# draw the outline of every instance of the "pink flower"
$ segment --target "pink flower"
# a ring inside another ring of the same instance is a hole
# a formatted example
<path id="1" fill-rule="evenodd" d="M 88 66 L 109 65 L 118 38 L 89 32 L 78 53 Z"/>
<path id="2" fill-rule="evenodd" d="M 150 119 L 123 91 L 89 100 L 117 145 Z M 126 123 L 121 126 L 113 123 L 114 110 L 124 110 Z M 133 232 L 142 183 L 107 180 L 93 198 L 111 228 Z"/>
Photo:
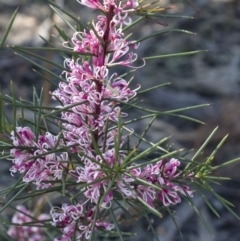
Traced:
<path id="1" fill-rule="evenodd" d="M 30 129 L 29 127 L 16 127 L 16 137 L 14 131 L 11 132 L 12 137 L 11 138 L 13 141 L 14 146 L 33 146 L 34 144 L 35 139 L 35 135 L 33 133 Z"/>
<path id="2" fill-rule="evenodd" d="M 27 171 L 32 165 L 33 164 L 33 160 L 31 160 L 37 147 L 37 145 L 35 142 L 35 136 L 30 129 L 31 128 L 25 127 L 17 127 L 16 130 L 16 137 L 14 132 L 12 130 L 11 134 L 11 138 L 13 141 L 13 145 L 17 148 L 14 148 L 10 150 L 10 154 L 13 165 L 10 169 L 11 174 L 18 172 L 23 173 Z M 24 146 L 29 147 L 33 147 L 31 148 L 33 149 L 29 148 L 25 151 Z"/>
<path id="3" fill-rule="evenodd" d="M 147 203 L 152 206 L 154 206 L 153 203 L 156 199 L 158 197 L 164 206 L 174 205 L 181 202 L 180 194 L 181 195 L 193 197 L 193 191 L 191 191 L 187 185 L 181 186 L 178 182 L 177 178 L 179 178 L 182 172 L 177 169 L 180 163 L 177 159 L 171 158 L 170 160 L 166 159 L 160 161 L 153 165 L 151 164 L 145 166 L 142 171 L 140 168 L 135 169 L 131 169 L 131 174 L 152 184 L 159 186 L 160 190 L 153 187 L 149 185 L 137 185 L 137 191 L 141 198 Z"/>
<path id="4" fill-rule="evenodd" d="M 138 185 L 137 187 L 137 191 L 140 197 L 147 203 L 151 206 L 154 207 L 153 202 L 155 199 L 156 201 L 156 194 L 157 192 L 153 187 L 145 185 Z"/>
<path id="5" fill-rule="evenodd" d="M 61 238 L 57 238 L 53 240 L 56 241 L 70 240 L 73 235 L 75 235 L 77 241 L 83 240 L 82 239 L 83 235 L 87 240 L 90 237 L 93 223 L 94 219 L 94 214 L 95 208 L 90 208 L 86 210 L 83 205 L 79 204 L 76 205 L 64 204 L 63 203 L 62 208 L 54 207 L 52 208 L 50 212 L 53 220 L 52 224 L 57 227 L 60 227 L 62 232 L 63 233 Z M 114 225 L 107 222 L 100 220 L 102 219 L 97 219 L 95 226 L 95 230 L 96 228 L 101 227 L 107 230 L 112 230 L 114 227 Z"/>
<path id="6" fill-rule="evenodd" d="M 100 9 L 104 10 L 103 6 L 102 6 L 98 0 L 80 0 L 82 1 L 77 0 L 80 4 L 84 5 L 90 8 L 96 9 Z"/>
<path id="7" fill-rule="evenodd" d="M 54 153 L 47 153 L 54 148 L 57 141 L 57 137 L 52 135 L 48 131 L 44 136 L 40 135 L 35 143 L 35 136 L 28 127 L 18 127 L 17 130 L 18 136 L 12 138 L 16 148 L 12 149 L 10 153 L 13 165 L 10 169 L 11 173 L 17 173 L 15 172 L 25 173 L 23 180 L 25 182 L 32 182 L 37 185 L 37 188 L 40 189 L 47 188 L 53 186 L 53 180 L 61 180 L 65 165 L 67 164 L 62 164 L 62 162 L 67 160 L 68 156 L 67 153 L 63 153 L 58 156 Z M 29 148 L 25 150 L 21 148 L 18 144 L 24 145 L 24 141 Z M 14 135 L 14 133 L 11 134 Z"/>
<path id="8" fill-rule="evenodd" d="M 43 241 L 45 240 L 45 236 L 43 232 L 43 228 L 40 227 L 27 225 L 27 223 L 32 222 L 36 221 L 35 220 L 34 218 L 31 218 L 33 214 L 23 206 L 18 206 L 16 207 L 17 211 L 12 218 L 12 223 L 17 224 L 15 225 L 10 227 L 8 231 L 8 235 L 15 240 L 22 241 Z M 40 220 L 48 219 L 50 217 L 46 214 L 42 214 L 36 218 Z M 39 226 L 42 223 L 37 223 L 35 224 Z"/>
<path id="9" fill-rule="evenodd" d="M 138 0 L 128 0 L 125 6 L 131 8 L 135 9 L 136 8 L 140 5 L 139 4 Z"/>

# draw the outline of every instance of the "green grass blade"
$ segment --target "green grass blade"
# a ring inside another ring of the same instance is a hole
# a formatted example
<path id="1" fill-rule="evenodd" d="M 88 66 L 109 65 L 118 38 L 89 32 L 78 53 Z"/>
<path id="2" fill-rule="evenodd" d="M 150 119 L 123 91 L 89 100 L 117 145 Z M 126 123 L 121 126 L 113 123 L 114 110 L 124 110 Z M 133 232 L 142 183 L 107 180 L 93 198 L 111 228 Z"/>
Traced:
<path id="1" fill-rule="evenodd" d="M 210 164 L 213 159 L 215 155 L 222 146 L 226 140 L 228 136 L 227 134 L 224 138 L 223 136 L 223 138 L 214 150 L 210 155 L 205 162 L 206 165 L 210 165 Z"/>
<path id="2" fill-rule="evenodd" d="M 157 210 L 151 206 L 142 199 L 140 197 L 136 196 L 136 199 L 142 204 L 143 204 L 144 207 L 149 211 L 154 214 L 158 217 L 162 218 L 162 214 Z"/>
<path id="3" fill-rule="evenodd" d="M 237 158 L 233 159 L 224 163 L 217 166 L 212 167 L 211 170 L 215 170 L 226 166 L 231 165 L 239 161 L 240 161 L 240 158 Z"/>
<path id="4" fill-rule="evenodd" d="M 18 7 L 14 12 L 10 20 L 10 22 L 6 30 L 0 43 L 0 49 L 2 48 L 5 42 L 10 31 L 14 21 L 17 15 L 18 9 Z"/>
<path id="5" fill-rule="evenodd" d="M 188 116 L 177 114 L 168 114 L 166 115 L 173 116 L 183 119 L 193 122 L 200 124 L 205 125 L 205 122 L 203 122 L 199 120 Z"/>
<path id="6" fill-rule="evenodd" d="M 214 237 L 213 233 L 203 217 L 202 216 L 198 209 L 190 197 L 186 196 L 185 199 L 187 199 L 190 204 L 193 208 L 198 217 L 206 229 L 209 233 L 210 234 Z"/>
<path id="7" fill-rule="evenodd" d="M 154 227 L 153 228 L 152 221 L 150 219 L 148 214 L 147 213 L 145 209 L 144 211 L 144 216 L 148 223 L 149 227 L 150 228 L 155 239 L 156 240 L 158 240 L 158 236 Z"/>
<path id="8" fill-rule="evenodd" d="M 181 237 L 183 236 L 181 232 L 180 228 L 172 212 L 169 208 L 170 207 L 166 207 L 167 211 L 173 222 Z"/>
<path id="9" fill-rule="evenodd" d="M 97 218 L 99 211 L 99 201 L 97 205 L 96 204 L 96 209 L 94 214 L 94 218 L 92 223 L 91 232 L 90 236 L 89 241 L 92 241 L 94 236 L 94 232 L 95 226 L 97 219 Z"/>
<path id="10" fill-rule="evenodd" d="M 124 32 L 132 27 L 143 20 L 144 20 L 145 17 L 143 17 L 145 16 L 141 17 L 136 20 L 129 25 L 124 28 L 123 28 L 122 32 Z"/>
<path id="11" fill-rule="evenodd" d="M 138 96 L 140 94 L 143 94 L 153 90 L 157 90 L 156 89 L 172 84 L 169 82 L 168 83 L 160 84 L 152 87 L 138 92 Z"/>
<path id="12" fill-rule="evenodd" d="M 198 150 L 193 157 L 192 156 L 191 162 L 189 162 L 185 169 L 189 168 L 189 167 L 191 164 L 202 152 L 212 138 L 213 136 L 216 132 L 218 128 L 219 127 L 216 127 L 205 141 Z"/>
<path id="13" fill-rule="evenodd" d="M 123 241 L 125 241 L 123 239 L 121 229 L 120 231 L 119 226 L 114 213 L 112 210 L 112 206 L 109 210 L 110 210 L 110 213 L 114 221 L 115 225 L 116 228 L 119 235 L 120 240 Z"/>
<path id="14" fill-rule="evenodd" d="M 16 48 L 12 47 L 15 51 L 19 52 L 24 53 L 31 56 L 43 61 L 49 63 L 54 66 L 62 70 L 62 71 L 66 70 L 64 71 L 68 71 L 70 70 L 66 68 L 62 65 L 60 65 L 56 63 L 53 61 L 49 60 L 49 59 L 33 53 L 20 48 Z"/>
<path id="15" fill-rule="evenodd" d="M 0 91 L 0 133 L 3 133 L 4 131 L 4 123 L 3 125 L 4 121 L 4 117 L 3 102 L 2 94 Z"/>
<path id="16" fill-rule="evenodd" d="M 133 108 L 138 109 L 145 112 L 155 114 L 159 114 L 157 115 L 164 114 L 172 114 L 180 112 L 189 110 L 199 108 L 205 107 L 210 105 L 208 104 L 204 104 L 198 105 L 187 107 L 177 109 L 166 111 L 156 111 L 151 109 L 145 108 L 139 106 L 134 104 L 128 103 L 121 101 L 118 100 L 118 102 L 122 104 Z M 106 99 L 108 100 L 115 101 L 115 100 L 108 98 L 110 99 Z"/>
<path id="17" fill-rule="evenodd" d="M 56 83 L 52 80 L 47 78 L 46 76 L 35 69 L 33 69 L 33 72 L 40 76 L 44 79 L 50 83 L 54 86 L 58 87 L 58 83 Z M 33 108 L 35 108 L 34 106 Z"/>
<path id="18" fill-rule="evenodd" d="M 16 130 L 17 120 L 16 115 L 17 115 L 16 111 L 17 112 L 15 104 L 16 104 L 16 98 L 14 89 L 13 82 L 11 82 L 11 89 L 13 104 L 13 114 L 12 112 L 13 116 L 13 129 L 15 133 L 16 136 Z"/>
<path id="19" fill-rule="evenodd" d="M 198 194 L 200 194 L 200 195 L 205 202 L 209 208 L 213 213 L 214 214 L 219 218 L 220 218 L 220 216 L 216 210 L 212 205 L 207 199 L 200 189 L 200 188 L 197 187 L 197 185 L 195 185 L 195 189 L 197 190 Z"/>
<path id="20" fill-rule="evenodd" d="M 64 41 L 69 41 L 70 39 L 64 31 L 63 29 L 60 29 L 55 23 L 54 27 L 58 32 L 60 36 L 61 36 Z"/>
<path id="21" fill-rule="evenodd" d="M 172 18 L 179 18 L 190 19 L 194 19 L 194 17 L 192 16 L 182 15 L 178 15 L 162 14 L 151 13 L 147 12 L 149 13 L 138 13 L 138 15 L 145 16 L 157 17 Z"/>
<path id="22" fill-rule="evenodd" d="M 193 51 L 178 53 L 171 54 L 161 55 L 155 56 L 143 57 L 144 60 L 154 60 L 164 58 L 176 57 L 180 57 L 184 56 L 193 55 L 204 52 L 206 52 L 209 50 L 195 50 L 197 51 Z"/>
<path id="23" fill-rule="evenodd" d="M 17 53 L 14 53 L 17 55 L 21 57 L 27 61 L 31 63 L 37 67 L 41 69 L 55 77 L 61 81 L 66 82 L 66 80 L 59 76 L 54 73 L 46 68 L 39 64 L 34 61 L 33 61 L 30 59 L 21 54 Z"/>
<path id="24" fill-rule="evenodd" d="M 141 138 L 141 142 L 142 141 L 150 145 L 150 146 L 154 146 L 152 145 L 156 144 L 152 142 L 147 140 L 146 138 L 142 137 L 135 133 L 133 133 L 131 134 L 138 138 Z M 165 153 L 170 153 L 162 147 L 160 146 L 158 146 L 157 149 Z M 167 141 L 167 139 L 168 141 L 170 137 L 166 137 L 164 141 L 163 142 Z M 130 132 L 128 128 L 126 127 L 123 128 L 127 130 Z"/>
<path id="25" fill-rule="evenodd" d="M 222 204 L 229 212 L 239 220 L 240 220 L 240 217 L 230 208 L 228 202 L 229 204 L 229 202 L 216 193 L 213 192 L 213 194 Z"/>
<path id="26" fill-rule="evenodd" d="M 6 209 L 20 194 L 29 186 L 29 183 L 25 184 L 11 199 L 1 208 L 0 213 Z"/>
<path id="27" fill-rule="evenodd" d="M 154 122 L 156 118 L 156 116 L 154 116 L 145 129 L 141 135 L 138 141 L 135 146 L 135 148 L 139 148 L 137 147 L 141 144 L 142 140 L 145 136 L 151 127 Z"/>
<path id="28" fill-rule="evenodd" d="M 209 106 L 209 104 L 200 104 L 202 105 L 198 105 L 187 107 L 181 108 L 173 110 L 165 111 L 161 112 L 164 114 L 171 114 L 180 112 L 185 111 L 191 110 L 193 109 L 205 107 Z"/>
<path id="29" fill-rule="evenodd" d="M 63 48 L 53 47 L 28 47 L 15 45 L 11 45 L 7 47 L 9 47 L 15 49 L 27 50 L 34 51 L 52 51 L 56 52 L 60 53 L 58 52 L 73 54 L 74 52 L 72 50 Z M 91 55 L 89 54 L 83 54 L 84 55 Z M 81 54 L 82 56 L 82 52 Z"/>
<path id="30" fill-rule="evenodd" d="M 143 151 L 139 154 L 131 159 L 127 164 L 126 162 L 124 166 L 123 164 L 124 168 L 126 165 L 130 165 L 130 164 L 135 162 L 140 159 L 145 157 L 146 156 L 150 153 L 151 153 L 155 150 L 156 150 L 158 146 L 165 142 L 165 141 L 169 139 L 169 137 L 166 137 L 156 143 L 154 144 L 150 147 Z"/>
<path id="31" fill-rule="evenodd" d="M 157 32 L 142 38 L 138 40 L 136 40 L 136 43 L 144 41 L 155 36 L 167 33 L 174 32 L 183 33 L 187 34 L 196 35 L 196 33 L 189 31 L 181 29 L 167 29 L 165 30 L 159 31 Z"/>
<path id="32" fill-rule="evenodd" d="M 59 17 L 72 29 L 75 34 L 76 30 L 66 18 L 54 7 L 50 5 L 50 6 Z"/>
<path id="33" fill-rule="evenodd" d="M 62 12 L 64 13 L 71 18 L 77 23 L 84 29 L 88 29 L 88 27 L 84 25 L 81 21 L 78 21 L 80 20 L 73 15 L 69 13 L 71 12 L 65 10 L 52 1 L 51 0 L 47 0 L 47 1 L 50 5 L 55 7 L 56 8 L 57 8 Z"/>
<path id="34" fill-rule="evenodd" d="M 123 210 L 125 214 L 126 212 L 126 214 L 133 222 L 140 230 L 149 241 L 152 241 L 151 237 L 148 236 L 148 235 L 144 230 L 135 219 L 129 212 L 128 210 L 123 207 L 125 206 L 123 206 L 117 201 L 114 202 L 122 209 L 120 210 Z"/>

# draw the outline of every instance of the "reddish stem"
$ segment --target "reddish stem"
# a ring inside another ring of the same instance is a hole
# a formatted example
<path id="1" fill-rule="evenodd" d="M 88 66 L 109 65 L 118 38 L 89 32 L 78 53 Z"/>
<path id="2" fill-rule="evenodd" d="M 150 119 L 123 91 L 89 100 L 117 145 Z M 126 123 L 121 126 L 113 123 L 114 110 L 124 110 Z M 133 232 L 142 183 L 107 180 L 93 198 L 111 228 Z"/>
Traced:
<path id="1" fill-rule="evenodd" d="M 104 44 L 103 45 L 103 49 L 102 60 L 99 65 L 103 66 L 105 64 L 105 60 L 107 52 L 107 48 L 109 43 L 109 39 L 110 25 L 112 18 L 113 20 L 114 12 L 114 5 L 110 5 L 109 8 L 109 10 L 106 16 L 107 20 L 106 26 L 107 25 L 105 32 L 103 36 L 103 40 Z M 96 110 L 95 118 L 96 120 L 99 116 L 101 112 L 101 102 L 100 100 L 100 104 L 96 104 Z M 96 89 L 100 94 L 102 90 L 102 88 L 103 83 L 96 80 Z M 99 136 L 98 131 L 97 129 L 94 133 L 94 138 L 96 143 L 97 143 Z M 98 58 L 100 57 L 99 55 Z"/>

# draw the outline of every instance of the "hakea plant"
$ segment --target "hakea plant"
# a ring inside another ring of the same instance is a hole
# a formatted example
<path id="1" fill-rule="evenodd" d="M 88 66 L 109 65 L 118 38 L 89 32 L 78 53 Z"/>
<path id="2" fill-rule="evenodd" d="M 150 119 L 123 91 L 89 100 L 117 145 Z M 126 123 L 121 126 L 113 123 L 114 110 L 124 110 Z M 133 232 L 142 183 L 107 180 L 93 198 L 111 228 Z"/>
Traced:
<path id="1" fill-rule="evenodd" d="M 81 0 L 80 5 L 101 11 L 101 15 L 87 27 L 81 24 L 81 30 L 74 33 L 72 38 L 64 42 L 63 46 L 72 53 L 73 58 L 65 58 L 63 76 L 57 88 L 51 94 L 52 98 L 60 103 L 53 112 L 47 113 L 47 107 L 39 106 L 41 120 L 37 125 L 32 124 L 33 128 L 23 124 L 23 116 L 11 127 L 6 124 L 5 117 L 1 120 L 1 139 L 3 156 L 12 161 L 12 165 L 10 169 L 11 175 L 21 174 L 21 179 L 15 189 L 31 183 L 37 187 L 31 191 L 34 197 L 40 195 L 47 195 L 51 199 L 50 193 L 57 192 L 61 195 L 70 198 L 68 202 L 62 202 L 61 206 L 52 206 L 49 215 L 36 215 L 22 206 L 18 206 L 12 220 L 13 225 L 8 230 L 8 236 L 15 240 L 28 241 L 39 241 L 48 240 L 43 235 L 43 229 L 56 230 L 61 231 L 55 236 L 55 241 L 91 240 L 97 235 L 118 235 L 122 241 L 125 234 L 121 232 L 119 226 L 122 221 L 115 216 L 115 209 L 121 207 L 120 201 L 124 201 L 126 206 L 138 206 L 148 212 L 161 216 L 159 210 L 180 203 L 182 197 L 191 200 L 194 190 L 190 183 L 201 186 L 213 168 L 210 165 L 213 155 L 203 163 L 191 162 L 187 164 L 185 169 L 180 168 L 182 158 L 173 157 L 178 151 L 166 151 L 161 145 L 167 138 L 151 146 L 146 150 L 140 152 L 137 147 L 139 142 L 135 147 L 129 143 L 135 131 L 126 127 L 121 121 L 128 115 L 123 110 L 123 106 L 134 106 L 133 101 L 140 90 L 140 84 L 132 89 L 129 85 L 129 81 L 117 73 L 111 73 L 113 66 L 123 66 L 130 69 L 134 72 L 145 65 L 145 58 L 139 59 L 136 51 L 140 45 L 140 41 L 130 39 L 125 30 L 134 26 L 131 16 L 135 14 L 148 13 L 144 6 L 136 0 L 121 1 L 113 0 Z M 51 116 L 59 127 L 59 132 L 55 134 L 48 130 L 47 125 L 43 125 Z M 161 150 L 159 157 L 145 163 L 143 159 L 157 150 Z M 13 98 L 14 109 L 18 103 L 23 108 L 23 101 L 18 102 Z M 150 13 L 161 8 L 151 8 Z M 7 203 L 2 210 L 11 204 Z M 194 157 L 199 156 L 200 150 Z M 21 198 L 26 201 L 26 196 Z M 156 117 L 158 113 L 151 116 Z"/>

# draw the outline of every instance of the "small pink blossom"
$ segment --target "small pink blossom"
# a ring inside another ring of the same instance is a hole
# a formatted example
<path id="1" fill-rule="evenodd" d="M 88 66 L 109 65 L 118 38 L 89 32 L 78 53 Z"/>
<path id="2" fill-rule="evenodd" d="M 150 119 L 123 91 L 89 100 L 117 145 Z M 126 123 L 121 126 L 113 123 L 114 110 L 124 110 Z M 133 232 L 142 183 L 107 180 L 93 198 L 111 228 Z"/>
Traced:
<path id="1" fill-rule="evenodd" d="M 155 185 L 159 186 L 159 189 L 155 189 L 151 186 L 145 185 L 137 185 L 137 190 L 141 198 L 147 203 L 152 206 L 154 206 L 153 203 L 156 199 L 157 196 L 164 206 L 174 205 L 181 202 L 180 195 L 186 196 L 187 195 L 191 197 L 193 196 L 193 191 L 191 191 L 187 185 L 181 186 L 178 184 L 177 179 L 182 173 L 177 169 L 180 163 L 177 159 L 171 158 L 170 160 L 164 159 L 160 161 L 155 164 L 150 164 L 146 166 L 142 170 L 139 168 L 135 169 L 131 169 L 131 174 L 143 180 Z"/>
<path id="2" fill-rule="evenodd" d="M 90 8 L 97 9 L 104 9 L 100 2 L 97 0 L 77 0 L 80 4 L 84 5 Z"/>
<path id="3" fill-rule="evenodd" d="M 32 218 L 33 214 L 23 206 L 18 206 L 16 207 L 17 211 L 12 218 L 12 223 L 16 225 L 10 227 L 8 231 L 8 235 L 15 240 L 22 241 L 43 241 L 45 240 L 45 236 L 43 230 L 44 229 L 40 227 L 28 226 L 27 223 L 36 221 L 34 220 L 36 219 Z M 41 214 L 41 215 L 35 218 L 38 220 L 42 220 L 47 219 L 50 217 L 46 214 Z M 41 225 L 41 223 L 36 223 L 37 226 Z"/>
<path id="4" fill-rule="evenodd" d="M 131 8 L 135 9 L 136 8 L 139 6 L 139 1 L 137 0 L 128 0 L 125 6 Z"/>
<path id="5" fill-rule="evenodd" d="M 11 138 L 13 141 L 14 146 L 34 146 L 35 136 L 29 127 L 16 127 L 16 137 L 14 131 L 11 132 L 12 137 Z"/>
<path id="6" fill-rule="evenodd" d="M 47 153 L 54 148 L 57 141 L 57 137 L 47 132 L 43 135 L 39 136 L 37 142 L 34 141 L 35 137 L 29 128 L 25 127 L 20 127 L 16 129 L 18 134 L 16 137 L 12 137 L 13 143 L 17 146 L 10 152 L 13 165 L 10 169 L 11 173 L 24 173 L 23 180 L 25 182 L 33 182 L 37 187 L 39 189 L 47 188 L 53 186 L 53 180 L 61 180 L 64 169 L 66 164 L 61 163 L 64 161 L 67 161 L 68 155 L 66 152 L 62 153 L 58 156 L 54 153 Z M 18 144 L 21 143 L 23 144 L 23 140 L 29 148 L 25 150 L 19 147 Z M 14 133 L 11 134 L 14 135 Z"/>
<path id="7" fill-rule="evenodd" d="M 137 191 L 140 197 L 147 203 L 151 206 L 154 207 L 153 202 L 155 199 L 156 201 L 156 194 L 157 192 L 153 187 L 145 185 L 138 185 L 137 187 Z"/>
<path id="8" fill-rule="evenodd" d="M 83 235 L 87 239 L 89 239 L 91 235 L 91 232 L 94 219 L 94 213 L 95 209 L 93 208 L 86 210 L 83 205 L 79 204 L 76 205 L 64 204 L 63 203 L 62 208 L 57 207 L 53 207 L 50 212 L 53 220 L 52 224 L 56 227 L 60 227 L 62 232 L 62 237 L 54 239 L 54 241 L 65 240 L 69 241 L 74 234 L 77 241 L 82 240 Z M 100 219 L 96 219 L 95 230 L 99 227 L 101 227 L 107 230 L 111 230 L 115 227 L 113 224 L 103 221 Z"/>

